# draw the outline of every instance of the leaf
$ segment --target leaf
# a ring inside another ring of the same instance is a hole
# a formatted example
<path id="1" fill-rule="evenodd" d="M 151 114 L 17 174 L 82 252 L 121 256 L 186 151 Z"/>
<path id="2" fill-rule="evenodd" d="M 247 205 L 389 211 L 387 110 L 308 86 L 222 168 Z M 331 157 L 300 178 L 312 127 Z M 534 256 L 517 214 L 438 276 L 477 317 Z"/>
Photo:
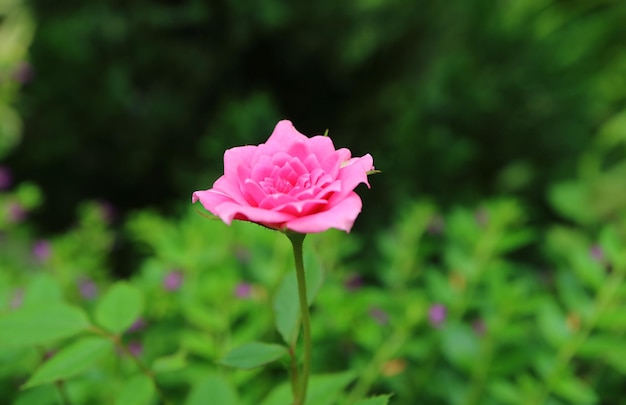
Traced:
<path id="1" fill-rule="evenodd" d="M 129 328 L 142 312 L 143 308 L 143 300 L 140 292 L 134 287 L 125 282 L 118 282 L 110 288 L 101 300 L 95 310 L 95 317 L 97 322 L 106 329 L 114 333 L 119 334 Z"/>
<path id="2" fill-rule="evenodd" d="M 44 273 L 43 273 L 36 276 L 30 283 L 26 289 L 24 296 L 23 307 L 36 306 L 49 305 L 52 303 L 61 303 L 62 299 L 62 291 L 60 285 L 50 276 Z"/>
<path id="3" fill-rule="evenodd" d="M 79 374 L 91 366 L 112 348 L 112 342 L 101 337 L 86 337 L 64 348 L 43 364 L 23 386 L 23 388 L 28 388 L 43 384 L 65 379 Z"/>
<path id="4" fill-rule="evenodd" d="M 299 318 L 299 310 L 300 306 L 298 292 L 297 280 L 295 271 L 290 271 L 283 279 L 278 289 L 273 303 L 276 327 L 281 336 L 286 343 L 291 345 L 296 338 Z M 307 286 L 307 299 L 309 306 L 313 302 L 323 282 L 323 273 L 320 266 L 314 264 L 311 260 L 307 260 L 307 269 L 305 274 Z"/>
<path id="5" fill-rule="evenodd" d="M 132 377 L 126 381 L 118 395 L 116 396 L 115 405 L 144 405 L 152 403 L 151 401 L 154 396 L 156 391 L 152 380 L 143 374 L 139 374 Z"/>
<path id="6" fill-rule="evenodd" d="M 451 324 L 442 330 L 442 349 L 445 356 L 455 365 L 465 367 L 469 367 L 476 359 L 479 354 L 479 346 L 475 332 L 469 326 L 460 324 Z"/>
<path id="7" fill-rule="evenodd" d="M 233 350 L 220 360 L 219 363 L 228 366 L 243 369 L 249 369 L 261 366 L 279 359 L 288 353 L 287 349 L 283 346 L 275 344 L 271 344 L 259 342 L 252 342 L 243 345 Z"/>
<path id="8" fill-rule="evenodd" d="M 183 368 L 187 365 L 187 354 L 185 350 L 181 350 L 171 355 L 160 357 L 155 360 L 153 364 L 152 369 L 155 373 L 159 373 L 177 371 Z"/>
<path id="9" fill-rule="evenodd" d="M 205 405 L 209 403 L 208 399 L 210 398 L 210 403 L 213 403 L 223 405 L 239 405 L 239 400 L 235 391 L 229 382 L 222 377 L 214 376 L 210 376 L 198 381 L 193 385 L 190 393 L 185 402 L 185 405 Z"/>
<path id="10" fill-rule="evenodd" d="M 44 385 L 16 393 L 16 398 L 10 405 L 59 405 L 57 387 L 50 385 Z"/>
<path id="11" fill-rule="evenodd" d="M 387 405 L 391 396 L 392 395 L 383 395 L 381 396 L 371 397 L 357 401 L 354 405 Z"/>
<path id="12" fill-rule="evenodd" d="M 86 330 L 90 325 L 86 316 L 82 310 L 65 304 L 59 303 L 45 306 L 34 306 L 23 308 L 7 314 L 0 315 L 0 348 L 11 348 L 44 344 L 52 341 L 69 337 Z"/>
<path id="13" fill-rule="evenodd" d="M 589 384 L 572 376 L 573 377 L 559 379 L 554 389 L 557 394 L 571 402 L 569 403 L 586 404 L 594 404 L 598 402 L 598 397 Z"/>
<path id="14" fill-rule="evenodd" d="M 311 376 L 309 383 L 306 400 L 306 405 L 332 405 L 342 391 L 354 380 L 355 374 L 351 371 L 341 373 Z M 290 385 L 285 382 L 273 390 L 263 401 L 261 405 L 284 405 L 292 402 L 292 394 Z"/>
<path id="15" fill-rule="evenodd" d="M 554 347 L 559 347 L 571 336 L 571 332 L 568 327 L 566 317 L 558 306 L 553 301 L 546 301 L 539 310 L 538 317 L 538 325 L 539 329 L 548 342 Z"/>

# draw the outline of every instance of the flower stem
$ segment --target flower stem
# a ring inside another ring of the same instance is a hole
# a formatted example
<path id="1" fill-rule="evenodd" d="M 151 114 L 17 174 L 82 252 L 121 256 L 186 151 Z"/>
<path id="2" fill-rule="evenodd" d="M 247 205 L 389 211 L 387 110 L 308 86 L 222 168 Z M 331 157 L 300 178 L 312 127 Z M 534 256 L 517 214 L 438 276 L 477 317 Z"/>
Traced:
<path id="1" fill-rule="evenodd" d="M 307 294 L 305 273 L 303 261 L 303 242 L 306 234 L 289 232 L 287 234 L 292 244 L 296 270 L 303 335 L 303 348 L 304 352 L 302 370 L 294 401 L 294 405 L 305 405 L 308 382 L 310 371 L 312 347 L 309 308 Z"/>

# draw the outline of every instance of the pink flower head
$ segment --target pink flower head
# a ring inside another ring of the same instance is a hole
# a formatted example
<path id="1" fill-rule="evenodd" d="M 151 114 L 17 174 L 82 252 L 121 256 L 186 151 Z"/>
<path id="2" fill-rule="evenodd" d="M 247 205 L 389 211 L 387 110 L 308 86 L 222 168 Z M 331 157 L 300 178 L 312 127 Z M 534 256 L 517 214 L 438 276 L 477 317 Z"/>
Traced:
<path id="1" fill-rule="evenodd" d="M 362 207 L 361 198 L 353 191 L 359 183 L 364 183 L 369 187 L 367 173 L 373 169 L 373 158 L 368 154 L 359 158 L 352 158 L 349 150 L 344 148 L 336 150 L 331 139 L 324 136 L 307 137 L 296 130 L 290 121 L 284 120 L 278 123 L 266 143 L 256 146 L 235 147 L 226 151 L 224 155 L 224 174 L 214 184 L 212 189 L 193 192 L 192 202 L 200 201 L 204 208 L 218 216 L 228 225 L 234 220 L 251 221 L 273 229 L 294 231 L 300 233 L 317 233 L 333 228 L 349 232 Z"/>

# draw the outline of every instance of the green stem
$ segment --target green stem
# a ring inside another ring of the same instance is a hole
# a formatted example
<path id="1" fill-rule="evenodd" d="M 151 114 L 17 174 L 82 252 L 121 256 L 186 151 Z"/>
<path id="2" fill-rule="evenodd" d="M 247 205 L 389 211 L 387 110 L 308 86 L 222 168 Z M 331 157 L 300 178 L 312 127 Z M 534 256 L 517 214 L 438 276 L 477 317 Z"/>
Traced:
<path id="1" fill-rule="evenodd" d="M 63 380 L 59 380 L 55 382 L 55 383 L 63 404 L 66 405 L 71 405 L 71 401 L 70 400 Z"/>
<path id="2" fill-rule="evenodd" d="M 306 286 L 306 280 L 303 259 L 303 242 L 306 235 L 297 233 L 289 232 L 287 234 L 292 244 L 296 270 L 298 287 L 299 298 L 303 335 L 303 348 L 304 352 L 302 368 L 302 372 L 300 376 L 300 382 L 297 388 L 294 403 L 294 405 L 304 405 L 305 401 L 310 371 L 312 347 L 310 324 L 310 319 L 307 295 Z"/>

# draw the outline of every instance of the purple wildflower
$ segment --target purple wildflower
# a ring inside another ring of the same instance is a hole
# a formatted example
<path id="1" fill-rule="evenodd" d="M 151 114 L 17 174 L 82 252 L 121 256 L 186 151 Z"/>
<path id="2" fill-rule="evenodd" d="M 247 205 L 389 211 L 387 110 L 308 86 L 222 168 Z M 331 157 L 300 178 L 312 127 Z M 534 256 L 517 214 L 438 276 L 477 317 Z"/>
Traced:
<path id="1" fill-rule="evenodd" d="M 163 286 L 165 290 L 172 292 L 177 290 L 181 287 L 183 280 L 183 273 L 179 270 L 170 271 L 163 279 Z"/>
<path id="2" fill-rule="evenodd" d="M 87 300 L 92 300 L 96 298 L 98 294 L 98 288 L 96 284 L 92 279 L 88 278 L 82 278 L 77 282 L 78 286 L 79 292 L 82 297 Z"/>
<path id="3" fill-rule="evenodd" d="M 481 319 L 477 319 L 472 323 L 472 327 L 474 331 L 477 335 L 482 336 L 486 333 L 486 326 L 485 322 Z"/>
<path id="4" fill-rule="evenodd" d="M 143 350 L 143 345 L 138 341 L 133 341 L 129 342 L 127 347 L 130 354 L 135 357 L 139 357 L 142 354 Z"/>
<path id="5" fill-rule="evenodd" d="M 7 167 L 1 166 L 0 166 L 0 190 L 5 190 L 9 188 L 11 186 L 12 182 L 12 177 L 11 172 Z"/>
<path id="6" fill-rule="evenodd" d="M 363 284 L 363 280 L 361 276 L 358 274 L 354 274 L 350 276 L 344 281 L 344 288 L 347 290 L 352 292 L 357 290 L 361 288 Z"/>
<path id="7" fill-rule="evenodd" d="M 429 308 L 428 315 L 430 322 L 433 327 L 437 328 L 441 327 L 446 318 L 447 311 L 446 307 L 442 304 L 434 304 Z"/>
<path id="8" fill-rule="evenodd" d="M 243 299 L 247 299 L 251 297 L 252 293 L 252 285 L 251 285 L 247 283 L 243 282 L 237 285 L 235 289 L 234 293 L 237 298 Z"/>
<path id="9" fill-rule="evenodd" d="M 605 263 L 605 255 L 603 250 L 601 246 L 597 245 L 593 245 L 590 249 L 589 253 L 594 261 L 603 264 Z"/>
<path id="10" fill-rule="evenodd" d="M 49 242 L 45 240 L 39 240 L 34 243 L 32 250 L 32 255 L 38 262 L 42 263 L 48 260 L 51 255 L 52 250 Z"/>
<path id="11" fill-rule="evenodd" d="M 387 325 L 389 321 L 389 317 L 387 313 L 385 311 L 378 307 L 372 307 L 369 312 L 370 316 L 374 319 L 375 322 L 382 326 Z"/>
<path id="12" fill-rule="evenodd" d="M 147 323 L 143 317 L 140 317 L 135 320 L 135 322 L 128 328 L 127 332 L 130 333 L 139 331 L 145 328 L 147 324 Z"/>
<path id="13" fill-rule="evenodd" d="M 13 72 L 13 79 L 21 84 L 25 84 L 29 82 L 33 79 L 34 75 L 34 69 L 30 63 L 24 61 L 19 64 Z"/>
<path id="14" fill-rule="evenodd" d="M 26 215 L 26 212 L 24 208 L 20 203 L 16 202 L 9 202 L 8 207 L 8 218 L 9 222 L 14 223 L 18 223 L 25 219 Z"/>

